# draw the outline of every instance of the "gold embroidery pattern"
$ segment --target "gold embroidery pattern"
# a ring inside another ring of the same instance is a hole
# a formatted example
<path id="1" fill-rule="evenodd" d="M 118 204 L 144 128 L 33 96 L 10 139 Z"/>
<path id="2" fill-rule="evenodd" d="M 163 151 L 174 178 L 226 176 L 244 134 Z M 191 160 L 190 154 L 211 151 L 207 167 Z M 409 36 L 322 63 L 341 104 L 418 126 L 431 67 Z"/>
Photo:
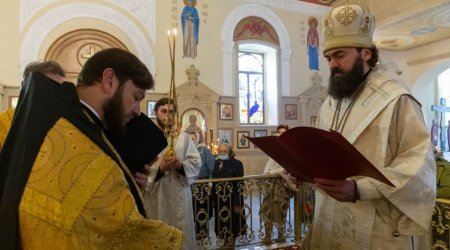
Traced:
<path id="1" fill-rule="evenodd" d="M 347 5 L 337 13 L 335 17 L 338 22 L 345 26 L 347 26 L 353 22 L 358 16 L 357 11 L 348 5 Z"/>
<path id="2" fill-rule="evenodd" d="M 361 18 L 360 29 L 359 33 L 362 34 L 370 34 L 370 21 L 371 17 L 367 14 Z"/>
<path id="3" fill-rule="evenodd" d="M 325 26 L 324 30 L 325 34 L 324 35 L 329 38 L 329 37 L 333 36 L 334 32 L 333 22 L 328 18 L 324 20 L 324 26 Z"/>
<path id="4" fill-rule="evenodd" d="M 1 113 L 0 114 L 0 149 L 1 149 L 6 139 L 6 137 L 10 129 L 10 128 L 12 121 L 13 116 L 15 111 L 15 109 L 7 109 L 7 110 Z"/>
<path id="5" fill-rule="evenodd" d="M 23 247 L 30 248 L 37 247 L 41 249 L 73 248 L 84 249 L 95 248 L 114 249 L 149 249 L 157 246 L 163 249 L 175 249 L 180 248 L 182 240 L 181 232 L 160 222 L 145 219 L 139 214 L 134 199 L 129 190 L 128 185 L 119 166 L 85 135 L 65 119 L 60 119 L 49 132 L 42 145 L 33 167 L 20 204 L 19 214 Z"/>

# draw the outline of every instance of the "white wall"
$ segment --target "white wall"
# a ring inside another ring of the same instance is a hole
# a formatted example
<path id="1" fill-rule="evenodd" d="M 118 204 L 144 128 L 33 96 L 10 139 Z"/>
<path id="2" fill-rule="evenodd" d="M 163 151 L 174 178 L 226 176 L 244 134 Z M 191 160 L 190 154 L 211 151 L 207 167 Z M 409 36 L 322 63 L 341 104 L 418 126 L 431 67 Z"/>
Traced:
<path id="1" fill-rule="evenodd" d="M 450 39 L 445 39 L 447 40 L 440 41 L 417 48 L 401 52 L 381 51 L 380 56 L 383 63 L 393 62 L 397 64 L 398 68 L 403 72 L 401 76 L 405 83 L 410 89 L 412 93 L 418 100 L 421 103 L 425 121 L 428 127 L 431 128 L 431 122 L 435 114 L 431 110 L 431 105 L 435 105 L 438 104 L 438 98 L 436 95 L 436 86 L 435 82 L 438 75 L 450 67 Z"/>

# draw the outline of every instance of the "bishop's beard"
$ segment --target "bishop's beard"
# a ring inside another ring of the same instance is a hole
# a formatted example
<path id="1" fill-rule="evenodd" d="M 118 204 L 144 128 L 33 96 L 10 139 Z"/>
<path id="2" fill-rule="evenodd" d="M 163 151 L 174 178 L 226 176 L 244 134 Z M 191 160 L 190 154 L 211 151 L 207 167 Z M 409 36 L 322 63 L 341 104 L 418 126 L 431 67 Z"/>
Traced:
<path id="1" fill-rule="evenodd" d="M 349 98 L 363 82 L 365 78 L 364 67 L 364 62 L 361 56 L 356 58 L 356 59 L 354 64 L 352 68 L 349 72 L 344 72 L 338 68 L 332 69 L 329 80 L 328 94 L 334 98 L 340 100 L 345 98 Z M 336 77 L 336 73 L 341 73 L 342 75 Z"/>

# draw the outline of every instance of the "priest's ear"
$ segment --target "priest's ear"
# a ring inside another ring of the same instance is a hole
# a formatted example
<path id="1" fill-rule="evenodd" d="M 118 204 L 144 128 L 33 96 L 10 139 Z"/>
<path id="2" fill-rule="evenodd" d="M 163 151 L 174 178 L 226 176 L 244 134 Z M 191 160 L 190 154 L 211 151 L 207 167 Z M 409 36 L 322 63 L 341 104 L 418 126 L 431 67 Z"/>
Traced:
<path id="1" fill-rule="evenodd" d="M 115 73 L 113 69 L 111 68 L 105 68 L 103 71 L 102 75 L 102 79 L 101 83 L 104 90 L 108 95 L 113 96 L 117 90 L 119 85 L 119 82 L 115 75 Z"/>

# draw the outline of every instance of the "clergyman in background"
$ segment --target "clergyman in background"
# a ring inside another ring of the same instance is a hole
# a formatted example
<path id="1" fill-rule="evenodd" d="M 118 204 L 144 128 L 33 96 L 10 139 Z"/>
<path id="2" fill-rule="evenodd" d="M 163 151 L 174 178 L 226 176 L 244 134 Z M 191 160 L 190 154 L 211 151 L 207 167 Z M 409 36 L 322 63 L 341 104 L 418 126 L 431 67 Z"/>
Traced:
<path id="1" fill-rule="evenodd" d="M 188 134 L 183 131 L 174 140 L 174 150 L 176 154 L 176 158 L 168 159 L 164 157 L 165 153 L 170 149 L 170 134 L 166 134 L 169 146 L 158 156 L 159 160 L 150 166 L 149 185 L 143 196 L 149 218 L 162 221 L 181 230 L 184 234 L 183 249 L 190 250 L 196 249 L 196 243 L 193 213 L 191 186 L 198 176 L 202 164 L 199 152 Z M 172 114 L 175 108 L 172 101 L 167 98 L 162 98 L 156 102 L 154 109 L 159 127 L 162 131 L 165 126 L 173 126 Z"/>

